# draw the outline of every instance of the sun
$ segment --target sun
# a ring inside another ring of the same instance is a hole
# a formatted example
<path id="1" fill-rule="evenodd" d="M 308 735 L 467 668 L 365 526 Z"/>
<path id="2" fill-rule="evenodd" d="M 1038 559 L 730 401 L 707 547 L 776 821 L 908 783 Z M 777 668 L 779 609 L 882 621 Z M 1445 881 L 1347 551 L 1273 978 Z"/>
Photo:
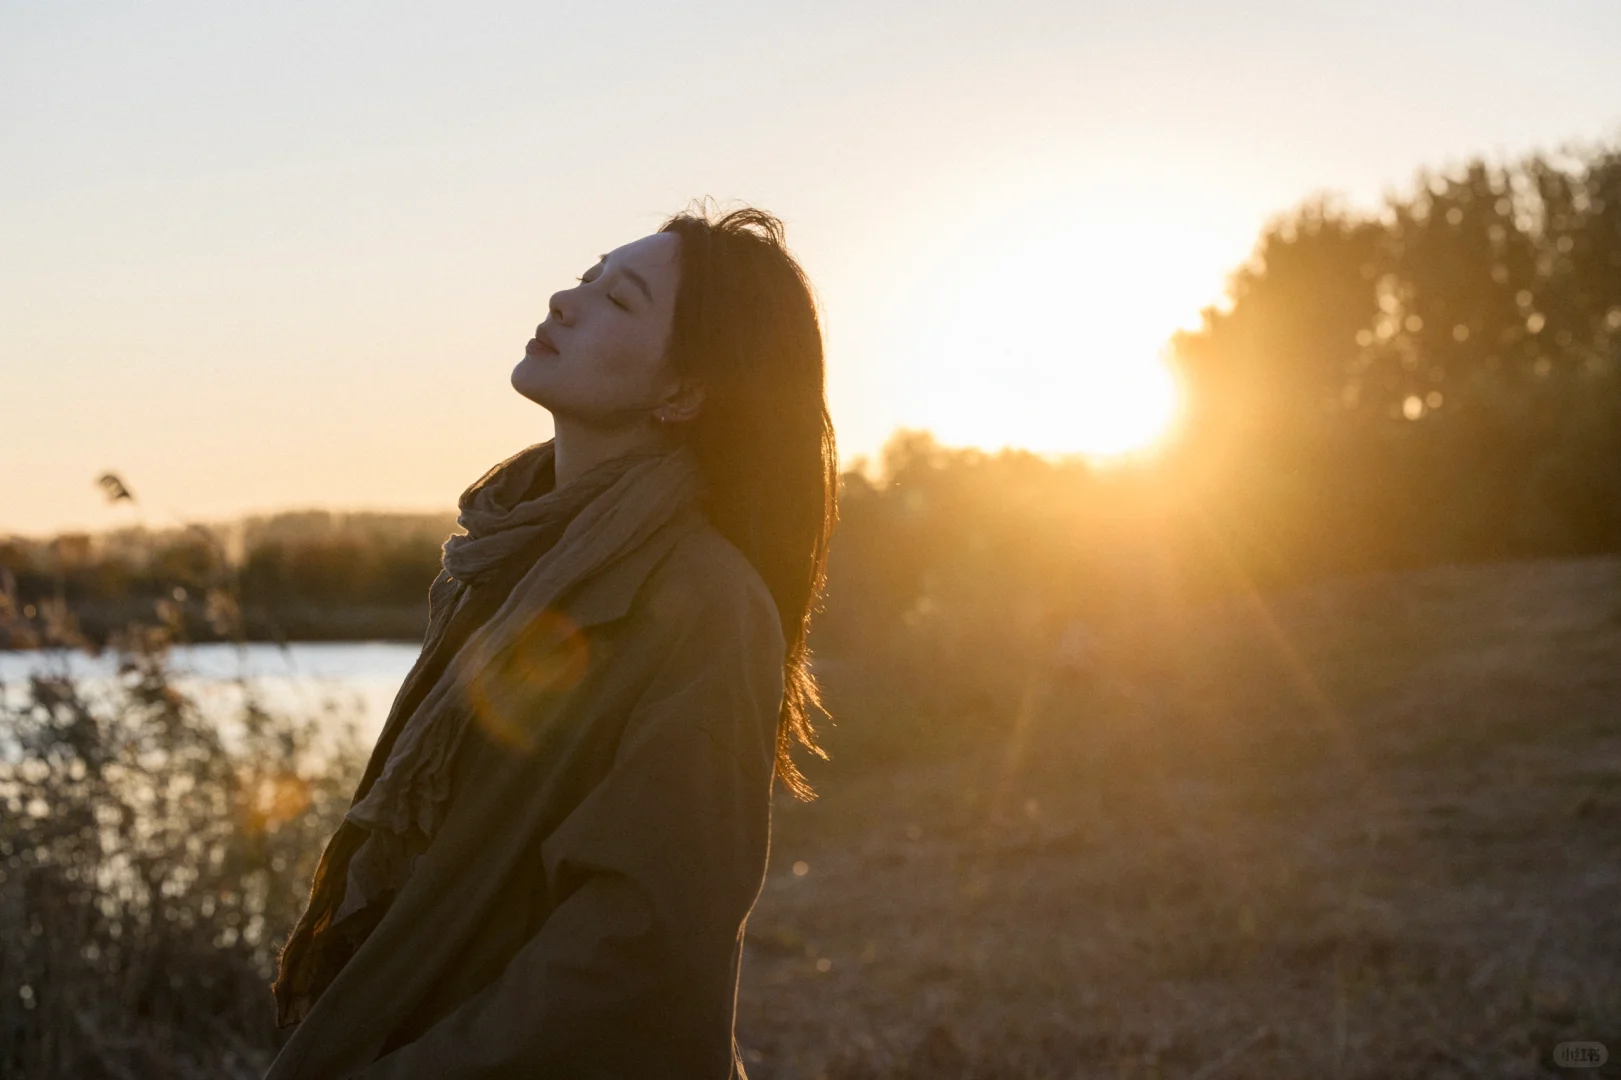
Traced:
<path id="1" fill-rule="evenodd" d="M 947 445 L 1026 449 L 1045 455 L 1081 455 L 1101 464 L 1152 452 L 1170 436 L 1183 410 L 1183 394 L 1166 348 L 1172 333 L 1198 311 L 1201 282 L 1192 273 L 1177 273 L 1190 238 L 1177 229 L 1148 222 L 1100 222 L 1033 213 L 1026 223 L 1003 221 L 974 235 L 956 234 L 951 255 L 921 275 L 915 314 L 913 419 Z"/>

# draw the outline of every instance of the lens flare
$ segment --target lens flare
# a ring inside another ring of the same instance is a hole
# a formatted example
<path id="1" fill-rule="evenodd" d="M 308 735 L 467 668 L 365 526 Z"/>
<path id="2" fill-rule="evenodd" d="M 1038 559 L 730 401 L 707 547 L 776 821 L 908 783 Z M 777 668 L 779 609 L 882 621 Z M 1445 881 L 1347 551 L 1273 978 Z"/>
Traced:
<path id="1" fill-rule="evenodd" d="M 510 644 L 491 657 L 476 658 L 468 688 L 476 722 L 500 744 L 528 752 L 537 746 L 547 721 L 562 698 L 582 680 L 589 666 L 589 644 L 583 631 L 564 613 L 548 609 L 539 613 Z"/>

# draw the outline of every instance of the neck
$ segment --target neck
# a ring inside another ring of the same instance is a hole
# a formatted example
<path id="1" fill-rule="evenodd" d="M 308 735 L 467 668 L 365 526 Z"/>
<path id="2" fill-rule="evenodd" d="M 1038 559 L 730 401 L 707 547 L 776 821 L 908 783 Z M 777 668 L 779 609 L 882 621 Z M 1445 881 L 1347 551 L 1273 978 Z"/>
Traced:
<path id="1" fill-rule="evenodd" d="M 553 462 L 556 487 L 560 488 L 601 463 L 627 453 L 668 449 L 673 444 L 655 422 L 630 427 L 604 428 L 583 423 L 572 417 L 554 414 L 554 453 Z"/>

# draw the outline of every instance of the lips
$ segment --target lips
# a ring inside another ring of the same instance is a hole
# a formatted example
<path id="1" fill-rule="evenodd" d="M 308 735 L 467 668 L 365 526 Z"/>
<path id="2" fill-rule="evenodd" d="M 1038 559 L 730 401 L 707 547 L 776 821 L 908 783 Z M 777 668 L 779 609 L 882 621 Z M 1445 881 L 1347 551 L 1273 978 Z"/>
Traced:
<path id="1" fill-rule="evenodd" d="M 525 349 L 526 355 L 557 355 L 558 351 L 546 331 L 544 326 L 537 326 L 536 336 L 527 343 Z"/>

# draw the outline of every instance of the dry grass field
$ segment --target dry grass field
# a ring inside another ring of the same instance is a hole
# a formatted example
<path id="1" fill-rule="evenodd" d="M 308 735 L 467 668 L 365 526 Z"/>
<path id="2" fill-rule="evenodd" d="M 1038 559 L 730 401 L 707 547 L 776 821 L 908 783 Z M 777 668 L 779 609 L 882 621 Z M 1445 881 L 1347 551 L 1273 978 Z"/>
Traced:
<path id="1" fill-rule="evenodd" d="M 755 1080 L 917 1078 L 1504 1077 L 1558 1075 L 1551 1048 L 1568 1039 L 1608 1043 L 1611 1075 L 1621 1057 L 1621 560 L 1593 559 L 1455 567 L 1353 579 L 1176 614 L 1151 613 L 1099 637 L 1091 670 L 1032 679 L 1023 719 L 966 755 L 896 767 L 867 765 L 829 729 L 831 760 L 810 773 L 822 797 L 809 805 L 778 797 L 769 878 L 750 922 L 737 1029 Z M 830 709 L 838 716 L 839 668 L 824 671 Z"/>

